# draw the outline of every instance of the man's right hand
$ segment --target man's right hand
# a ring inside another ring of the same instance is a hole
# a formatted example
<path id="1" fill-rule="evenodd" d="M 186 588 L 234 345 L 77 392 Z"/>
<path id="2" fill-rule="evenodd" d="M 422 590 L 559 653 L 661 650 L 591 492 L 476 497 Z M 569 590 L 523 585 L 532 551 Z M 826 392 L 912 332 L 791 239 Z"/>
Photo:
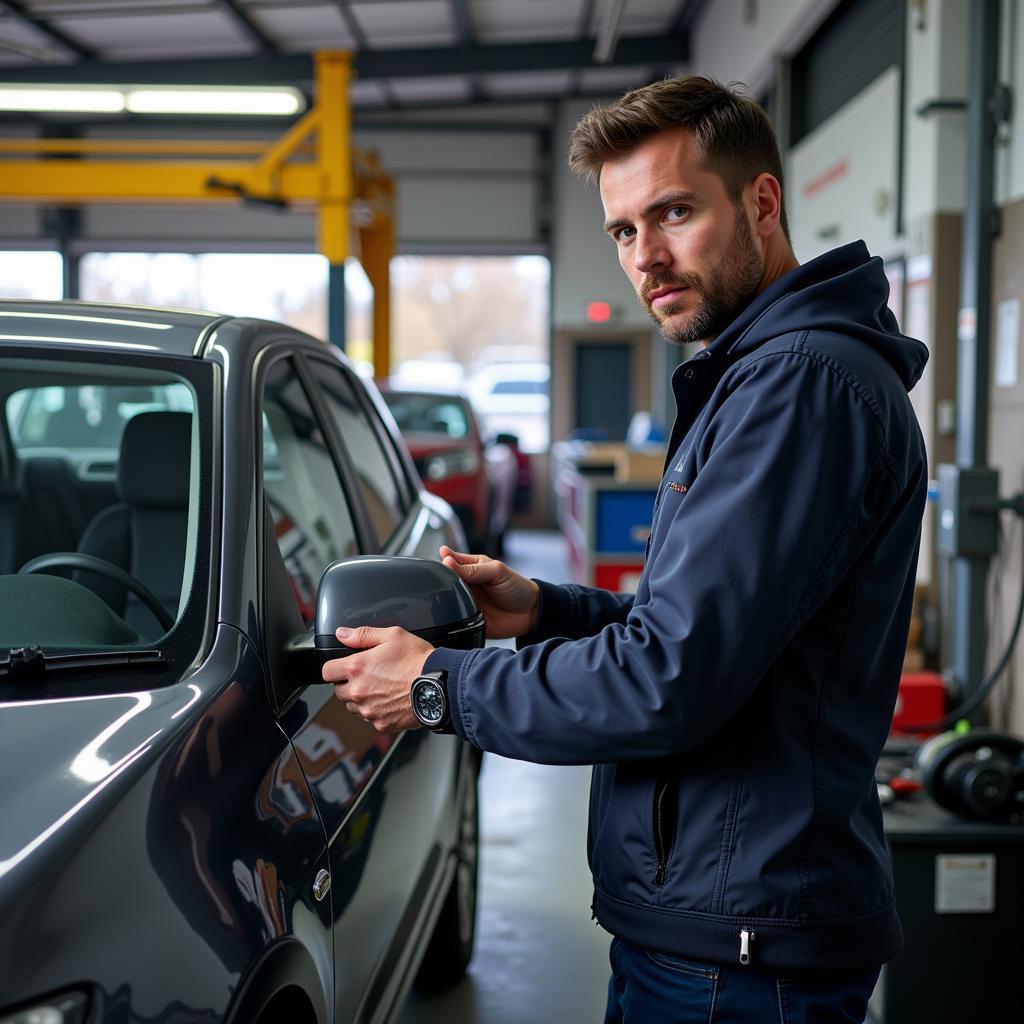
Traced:
<path id="1" fill-rule="evenodd" d="M 457 574 L 469 586 L 478 605 L 485 618 L 487 637 L 492 639 L 515 638 L 531 633 L 536 626 L 540 605 L 540 589 L 535 582 L 513 571 L 502 562 L 481 554 L 459 553 L 446 546 L 441 546 L 440 553 L 442 562 Z"/>

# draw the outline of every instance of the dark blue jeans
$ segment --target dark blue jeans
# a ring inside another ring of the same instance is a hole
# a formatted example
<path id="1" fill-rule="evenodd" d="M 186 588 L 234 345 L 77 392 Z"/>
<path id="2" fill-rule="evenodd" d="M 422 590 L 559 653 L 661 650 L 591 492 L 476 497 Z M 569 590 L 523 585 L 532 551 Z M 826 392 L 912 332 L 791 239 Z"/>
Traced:
<path id="1" fill-rule="evenodd" d="M 678 959 L 613 938 L 610 953 L 612 975 L 609 985 L 605 1024 L 862 1024 L 869 1000 L 880 970 L 795 974 L 780 974 L 744 966 L 723 966 Z"/>

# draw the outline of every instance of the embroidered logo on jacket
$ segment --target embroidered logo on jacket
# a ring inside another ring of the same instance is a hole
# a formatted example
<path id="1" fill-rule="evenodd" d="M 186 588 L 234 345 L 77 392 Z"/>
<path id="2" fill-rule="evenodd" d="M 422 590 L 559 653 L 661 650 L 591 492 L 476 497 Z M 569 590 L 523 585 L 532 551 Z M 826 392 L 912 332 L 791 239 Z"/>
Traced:
<path id="1" fill-rule="evenodd" d="M 669 488 L 674 491 L 681 494 L 685 494 L 688 490 L 687 486 L 678 483 L 673 481 L 669 483 Z"/>

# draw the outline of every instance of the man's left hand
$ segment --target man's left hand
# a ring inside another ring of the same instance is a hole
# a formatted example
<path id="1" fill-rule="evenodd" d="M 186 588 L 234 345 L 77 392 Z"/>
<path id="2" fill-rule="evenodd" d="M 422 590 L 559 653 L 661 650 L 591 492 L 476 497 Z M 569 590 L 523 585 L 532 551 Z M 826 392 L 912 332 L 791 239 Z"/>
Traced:
<path id="1" fill-rule="evenodd" d="M 349 630 L 342 626 L 336 632 L 338 639 L 349 648 L 359 649 L 358 653 L 328 661 L 322 667 L 322 679 L 335 685 L 336 696 L 345 703 L 347 710 L 362 717 L 380 733 L 396 733 L 421 727 L 412 710 L 410 690 L 413 679 L 422 673 L 425 662 L 434 647 L 426 641 L 399 627 L 379 628 L 364 626 Z"/>

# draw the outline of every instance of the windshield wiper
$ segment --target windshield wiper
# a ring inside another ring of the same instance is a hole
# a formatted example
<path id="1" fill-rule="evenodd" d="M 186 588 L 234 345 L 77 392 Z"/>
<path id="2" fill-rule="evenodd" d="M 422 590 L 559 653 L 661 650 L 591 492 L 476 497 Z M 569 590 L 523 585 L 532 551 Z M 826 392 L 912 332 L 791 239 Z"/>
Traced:
<path id="1" fill-rule="evenodd" d="M 124 666 L 155 667 L 165 665 L 166 659 L 161 650 L 104 651 L 68 654 L 47 654 L 38 646 L 11 648 L 9 658 L 0 661 L 0 678 L 5 676 L 12 681 L 25 682 L 44 678 L 48 674 L 76 669 L 87 670 Z"/>

